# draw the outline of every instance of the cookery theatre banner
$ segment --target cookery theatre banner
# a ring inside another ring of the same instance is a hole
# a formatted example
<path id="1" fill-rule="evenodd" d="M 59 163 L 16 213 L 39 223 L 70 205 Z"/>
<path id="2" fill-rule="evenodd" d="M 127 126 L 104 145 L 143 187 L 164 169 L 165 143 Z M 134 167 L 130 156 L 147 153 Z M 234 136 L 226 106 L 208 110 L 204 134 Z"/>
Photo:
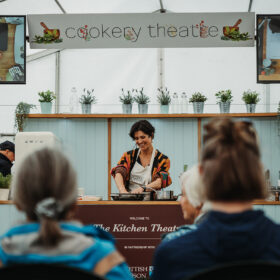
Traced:
<path id="1" fill-rule="evenodd" d="M 181 48 L 194 47 L 245 47 L 254 46 L 254 29 L 255 17 L 254 13 L 179 13 L 157 14 L 139 14 L 70 14 L 28 15 L 29 37 L 31 48 L 45 49 L 76 48 L 172 48 L 180 47 Z"/>

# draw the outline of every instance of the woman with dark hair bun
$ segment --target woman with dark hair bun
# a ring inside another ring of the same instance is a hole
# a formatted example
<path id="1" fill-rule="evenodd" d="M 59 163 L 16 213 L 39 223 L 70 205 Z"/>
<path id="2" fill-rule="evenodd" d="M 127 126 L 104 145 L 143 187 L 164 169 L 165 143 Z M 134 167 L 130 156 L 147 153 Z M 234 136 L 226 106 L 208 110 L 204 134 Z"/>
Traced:
<path id="1" fill-rule="evenodd" d="M 155 252 L 153 279 L 181 279 L 190 276 L 203 269 L 229 262 L 248 260 L 280 261 L 280 227 L 264 215 L 262 210 L 253 210 L 252 202 L 256 199 L 264 199 L 267 195 L 266 191 L 263 168 L 260 157 L 257 134 L 251 122 L 245 121 L 237 121 L 227 118 L 214 119 L 204 127 L 205 133 L 203 138 L 204 142 L 201 161 L 199 167 L 205 191 L 205 199 L 211 202 L 211 210 L 204 222 L 197 226 L 197 230 L 160 245 Z"/>
<path id="2" fill-rule="evenodd" d="M 117 186 L 120 193 L 125 193 L 129 192 L 136 193 L 141 193 L 144 191 L 151 191 L 151 189 L 160 189 L 166 187 L 171 184 L 171 179 L 169 175 L 170 161 L 167 156 L 166 156 L 152 146 L 152 141 L 154 137 L 155 129 L 148 120 L 140 120 L 132 125 L 129 133 L 130 137 L 134 140 L 138 148 L 124 153 L 117 165 L 110 171 L 115 180 Z"/>

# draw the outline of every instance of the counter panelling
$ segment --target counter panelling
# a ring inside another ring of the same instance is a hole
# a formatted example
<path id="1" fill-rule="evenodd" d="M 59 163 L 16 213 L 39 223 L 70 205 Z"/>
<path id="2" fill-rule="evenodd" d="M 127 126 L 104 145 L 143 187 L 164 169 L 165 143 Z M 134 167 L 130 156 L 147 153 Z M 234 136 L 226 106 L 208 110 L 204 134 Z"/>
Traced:
<path id="1" fill-rule="evenodd" d="M 270 170 L 272 186 L 276 184 L 278 177 L 278 168 L 280 165 L 280 147 L 279 143 L 277 113 L 258 113 L 250 114 L 246 113 L 220 114 L 133 114 L 126 115 L 122 114 L 91 114 L 87 115 L 81 114 L 29 114 L 25 131 L 52 131 L 61 141 L 65 150 L 73 160 L 74 166 L 78 173 L 78 184 L 85 189 L 85 194 L 102 196 L 105 199 L 110 199 L 110 194 L 117 191 L 115 184 L 110 174 L 111 167 L 116 165 L 122 154 L 126 151 L 133 149 L 135 145 L 128 135 L 132 123 L 140 119 L 149 119 L 156 128 L 156 132 L 154 142 L 154 146 L 169 157 L 171 162 L 170 172 L 173 183 L 168 190 L 173 190 L 175 194 L 181 193 L 178 176 L 183 171 L 183 167 L 186 163 L 190 167 L 196 163 L 199 159 L 202 146 L 203 126 L 210 118 L 224 116 L 239 118 L 248 118 L 252 120 L 258 132 L 260 141 L 263 162 L 265 168 Z"/>
<path id="2" fill-rule="evenodd" d="M 185 223 L 182 213 L 179 201 L 147 201 L 143 202 L 129 201 L 78 201 L 76 217 L 85 224 L 91 225 L 95 224 L 101 227 L 105 230 L 113 234 L 117 241 L 116 245 L 125 257 L 133 273 L 138 277 L 135 273 L 141 271 L 142 274 L 147 276 L 151 268 L 153 254 L 155 249 L 161 241 L 161 235 L 168 232 L 175 230 L 175 228 Z M 0 201 L 0 234 L 4 233 L 12 226 L 25 219 L 25 215 L 17 210 L 12 201 Z M 280 224 L 280 202 L 270 201 L 254 201 L 254 209 L 259 209 L 264 211 L 266 215 L 276 222 Z"/>

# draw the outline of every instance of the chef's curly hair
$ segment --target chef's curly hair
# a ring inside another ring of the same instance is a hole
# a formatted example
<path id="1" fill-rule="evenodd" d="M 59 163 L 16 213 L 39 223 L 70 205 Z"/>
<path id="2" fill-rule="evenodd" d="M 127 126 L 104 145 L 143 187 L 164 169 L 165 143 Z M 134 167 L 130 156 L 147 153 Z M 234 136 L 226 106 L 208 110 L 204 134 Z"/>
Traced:
<path id="1" fill-rule="evenodd" d="M 257 134 L 252 123 L 245 121 L 235 121 L 229 118 L 215 118 L 203 127 L 205 132 L 203 139 L 204 143 L 201 162 L 202 170 L 202 178 L 205 186 L 206 198 L 211 201 L 250 201 L 256 199 L 262 199 L 266 197 L 266 192 L 263 168 L 260 158 L 260 152 Z"/>
<path id="2" fill-rule="evenodd" d="M 146 120 L 141 120 L 133 124 L 130 130 L 129 136 L 134 140 L 135 138 L 135 134 L 136 132 L 141 131 L 153 138 L 154 138 L 155 129 L 152 125 L 151 123 Z"/>

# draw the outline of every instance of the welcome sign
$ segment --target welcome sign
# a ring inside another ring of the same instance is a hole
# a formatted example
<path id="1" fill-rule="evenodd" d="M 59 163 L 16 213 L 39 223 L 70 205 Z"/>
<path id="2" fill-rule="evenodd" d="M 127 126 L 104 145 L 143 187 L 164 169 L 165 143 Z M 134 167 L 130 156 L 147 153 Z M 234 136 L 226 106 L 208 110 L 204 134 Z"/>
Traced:
<path id="1" fill-rule="evenodd" d="M 70 14 L 28 15 L 28 22 L 30 42 L 31 48 L 44 49 L 77 48 L 167 48 L 210 47 L 254 47 L 254 35 L 255 13 L 179 13 L 157 14 L 139 14 Z"/>

